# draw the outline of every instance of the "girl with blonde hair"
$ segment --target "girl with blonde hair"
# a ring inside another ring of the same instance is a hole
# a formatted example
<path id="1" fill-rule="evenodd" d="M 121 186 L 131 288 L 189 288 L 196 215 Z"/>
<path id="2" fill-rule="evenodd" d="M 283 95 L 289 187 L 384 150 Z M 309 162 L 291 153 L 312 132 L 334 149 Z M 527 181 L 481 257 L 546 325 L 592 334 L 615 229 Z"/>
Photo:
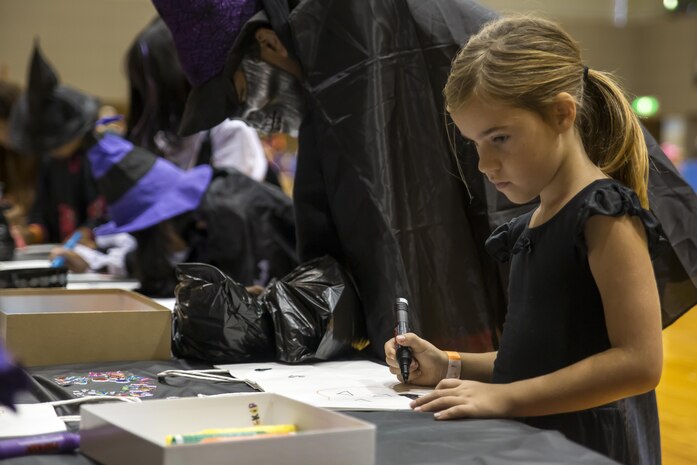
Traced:
<path id="1" fill-rule="evenodd" d="M 386 358 L 392 372 L 400 376 L 395 356 L 395 343 L 411 347 L 413 358 L 408 381 L 422 385 L 436 385 L 435 391 L 412 402 L 414 410 L 433 412 L 437 420 L 464 417 L 514 417 L 540 428 L 559 430 L 570 439 L 625 463 L 660 463 L 660 442 L 654 389 L 660 379 L 662 367 L 661 303 L 650 255 L 663 236 L 659 222 L 648 209 L 649 156 L 640 125 L 620 87 L 610 75 L 584 67 L 577 44 L 554 22 L 528 17 L 496 19 L 471 38 L 455 59 L 444 92 L 449 114 L 463 137 L 477 148 L 480 172 L 513 203 L 523 204 L 540 198 L 537 208 L 497 228 L 486 242 L 487 251 L 497 260 L 510 263 L 507 314 L 498 351 L 478 354 L 445 352 L 412 333 L 385 342 Z"/>

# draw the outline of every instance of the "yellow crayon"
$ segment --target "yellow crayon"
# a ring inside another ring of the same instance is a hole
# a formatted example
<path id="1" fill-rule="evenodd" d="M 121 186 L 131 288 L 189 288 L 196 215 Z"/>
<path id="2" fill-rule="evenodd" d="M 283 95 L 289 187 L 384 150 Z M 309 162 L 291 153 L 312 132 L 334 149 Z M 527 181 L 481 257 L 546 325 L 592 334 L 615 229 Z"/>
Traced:
<path id="1" fill-rule="evenodd" d="M 211 442 L 210 439 L 217 438 L 250 438 L 256 436 L 289 434 L 297 432 L 294 424 L 277 424 L 275 425 L 262 425 L 247 427 L 215 429 L 207 429 L 194 433 L 171 435 L 166 435 L 166 444 L 170 445 L 175 444 L 189 444 L 205 442 Z"/>
<path id="2" fill-rule="evenodd" d="M 195 434 L 223 434 L 246 433 L 250 432 L 257 433 L 282 433 L 295 432 L 296 428 L 294 424 L 272 424 L 270 425 L 258 425 L 246 427 L 214 429 L 205 429 L 198 432 Z"/>
<path id="3" fill-rule="evenodd" d="M 224 436 L 216 436 L 206 437 L 200 440 L 200 444 L 209 443 L 224 442 L 228 441 L 243 440 L 250 440 L 266 438 L 271 437 L 283 436 L 295 434 L 294 432 L 289 432 L 285 433 L 263 433 L 247 435 L 239 436 L 238 435 L 230 436 L 222 435 Z"/>

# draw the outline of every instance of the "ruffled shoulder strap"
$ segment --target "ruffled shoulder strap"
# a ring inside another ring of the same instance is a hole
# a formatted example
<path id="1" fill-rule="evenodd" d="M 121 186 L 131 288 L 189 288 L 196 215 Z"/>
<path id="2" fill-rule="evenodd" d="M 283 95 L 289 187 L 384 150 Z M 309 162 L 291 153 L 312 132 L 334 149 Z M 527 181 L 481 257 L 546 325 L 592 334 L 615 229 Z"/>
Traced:
<path id="1" fill-rule="evenodd" d="M 512 254 L 515 253 L 514 248 L 521 234 L 524 230 L 528 222 L 531 211 L 527 214 L 517 217 L 495 229 L 494 231 L 485 242 L 485 248 L 488 254 L 498 261 L 502 263 L 509 261 Z"/>
<path id="2" fill-rule="evenodd" d="M 587 245 L 585 235 L 585 225 L 589 217 L 598 215 L 618 217 L 625 215 L 637 216 L 643 223 L 647 238 L 649 251 L 652 258 L 665 243 L 665 237 L 661 225 L 653 213 L 643 208 L 635 192 L 616 181 L 612 181 L 595 186 L 587 195 L 579 211 L 576 226 L 576 246 L 587 253 Z"/>

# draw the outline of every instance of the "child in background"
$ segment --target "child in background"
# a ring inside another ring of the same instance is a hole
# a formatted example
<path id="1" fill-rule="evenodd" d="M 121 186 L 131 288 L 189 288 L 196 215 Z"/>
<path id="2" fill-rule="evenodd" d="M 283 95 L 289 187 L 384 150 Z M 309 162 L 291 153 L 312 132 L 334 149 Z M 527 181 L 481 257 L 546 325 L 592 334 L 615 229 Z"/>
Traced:
<path id="1" fill-rule="evenodd" d="M 284 276 L 296 266 L 294 218 L 291 200 L 275 187 L 254 180 L 236 170 L 215 169 L 206 164 L 183 170 L 164 158 L 155 155 L 113 134 L 106 133 L 89 151 L 89 158 L 95 179 L 108 204 L 111 221 L 94 229 L 97 236 L 131 233 L 137 241 L 137 249 L 126 258 L 129 270 L 141 283 L 140 292 L 151 297 L 172 297 L 176 283 L 175 265 L 184 262 L 196 262 L 214 265 L 237 282 L 247 286 L 255 284 L 266 285 L 271 278 Z"/>
<path id="2" fill-rule="evenodd" d="M 540 206 L 496 229 L 485 244 L 489 254 L 501 261 L 510 261 L 509 304 L 498 353 L 446 353 L 412 333 L 385 342 L 386 359 L 392 373 L 400 373 L 395 358 L 395 343 L 411 347 L 413 354 L 409 383 L 437 386 L 435 391 L 412 402 L 414 410 L 433 413 L 438 420 L 466 417 L 516 417 L 535 427 L 559 430 L 569 438 L 623 463 L 655 464 L 661 461 L 655 389 L 662 370 L 661 306 L 650 255 L 663 233 L 657 220 L 648 210 L 648 153 L 640 125 L 624 95 L 610 75 L 584 67 L 577 44 L 553 22 L 531 18 L 503 18 L 487 25 L 456 55 L 444 93 L 449 113 L 463 136 L 478 149 L 480 171 L 511 201 L 522 204 L 539 196 Z"/>
<path id="3" fill-rule="evenodd" d="M 56 74 L 43 57 L 37 43 L 32 57 L 28 79 L 28 87 L 12 110 L 9 129 L 10 142 L 13 148 L 21 153 L 34 154 L 42 157 L 40 171 L 36 187 L 36 197 L 28 218 L 28 225 L 22 229 L 22 235 L 26 244 L 63 242 L 78 228 L 82 230 L 85 242 L 91 238 L 91 228 L 104 221 L 104 202 L 98 194 L 85 153 L 97 117 L 98 103 L 96 99 L 71 88 L 59 84 Z"/>
<path id="4" fill-rule="evenodd" d="M 164 157 L 183 169 L 189 169 L 200 164 L 209 164 L 216 168 L 233 168 L 257 181 L 264 181 L 267 176 L 268 164 L 258 135 L 255 130 L 242 121 L 227 119 L 209 130 L 183 137 L 177 134 L 190 86 L 180 66 L 171 34 L 162 20 L 157 18 L 138 35 L 127 53 L 126 62 L 129 85 L 130 103 L 126 138 L 135 144 Z"/>

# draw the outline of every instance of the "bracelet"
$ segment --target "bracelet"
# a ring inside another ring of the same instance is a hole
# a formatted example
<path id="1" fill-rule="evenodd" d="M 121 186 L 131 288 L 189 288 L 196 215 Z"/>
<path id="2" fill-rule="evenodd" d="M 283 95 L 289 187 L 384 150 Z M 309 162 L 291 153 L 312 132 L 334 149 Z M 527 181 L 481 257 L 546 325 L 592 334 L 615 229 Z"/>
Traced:
<path id="1" fill-rule="evenodd" d="M 461 357 L 459 352 L 449 351 L 444 351 L 448 357 L 448 366 L 445 378 L 454 378 L 459 379 L 461 372 Z"/>

